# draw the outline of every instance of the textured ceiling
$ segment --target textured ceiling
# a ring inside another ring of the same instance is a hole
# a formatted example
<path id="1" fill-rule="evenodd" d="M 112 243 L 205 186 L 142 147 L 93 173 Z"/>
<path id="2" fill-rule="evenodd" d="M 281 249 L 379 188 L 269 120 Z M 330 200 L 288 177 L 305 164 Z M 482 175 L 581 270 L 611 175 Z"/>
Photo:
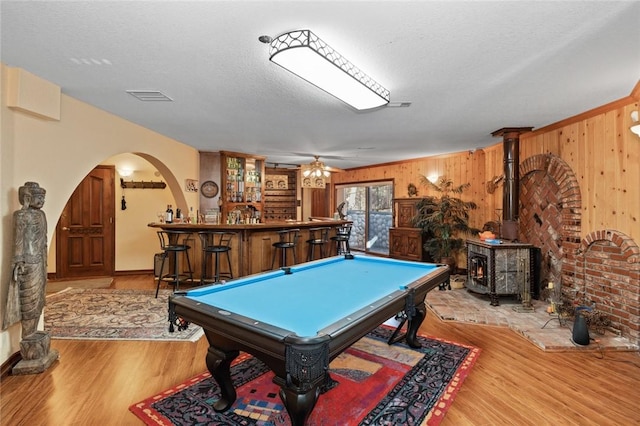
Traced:
<path id="1" fill-rule="evenodd" d="M 561 1 L 549 2 L 527 1 L 377 1 L 255 1 L 75 1 L 2 1 L 0 5 L 2 62 L 9 66 L 21 67 L 62 87 L 64 93 L 201 150 L 230 150 L 267 155 L 269 162 L 304 164 L 317 154 L 330 166 L 345 168 L 478 148 L 497 143 L 489 133 L 503 127 L 527 126 L 541 127 L 629 95 L 640 77 L 640 1 Z M 309 29 L 391 91 L 391 102 L 412 102 L 409 108 L 384 108 L 360 113 L 268 61 L 268 46 L 257 41 L 261 34 L 273 36 L 295 29 Z M 174 102 L 139 102 L 125 90 L 160 90 Z"/>

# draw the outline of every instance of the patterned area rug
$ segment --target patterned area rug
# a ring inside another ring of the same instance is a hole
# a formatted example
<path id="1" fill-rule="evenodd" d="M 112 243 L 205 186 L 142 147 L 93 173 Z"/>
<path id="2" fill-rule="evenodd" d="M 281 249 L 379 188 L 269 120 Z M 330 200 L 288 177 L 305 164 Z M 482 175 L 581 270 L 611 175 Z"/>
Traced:
<path id="1" fill-rule="evenodd" d="M 46 294 L 55 293 L 70 288 L 94 289 L 101 288 L 109 288 L 113 282 L 113 278 L 109 277 L 103 278 L 56 281 L 48 280 L 46 286 Z"/>
<path id="2" fill-rule="evenodd" d="M 307 423 L 308 426 L 330 425 L 436 425 L 440 423 L 480 352 L 478 348 L 466 346 L 438 339 L 421 336 L 419 340 L 422 345 L 421 349 L 412 349 L 402 342 L 389 346 L 387 341 L 393 330 L 386 327 L 378 327 L 343 353 L 330 364 L 331 378 L 338 382 L 337 386 L 320 396 Z M 279 387 L 272 382 L 273 374 L 262 362 L 243 352 L 234 362 L 231 370 L 238 397 L 230 409 L 223 413 L 216 413 L 211 406 L 219 397 L 219 388 L 208 372 L 203 373 L 167 390 L 131 406 L 130 410 L 148 425 L 169 425 L 290 426 L 289 417 L 278 395 Z"/>
<path id="3" fill-rule="evenodd" d="M 45 329 L 54 339 L 123 340 L 148 340 L 197 341 L 203 334 L 201 327 L 191 324 L 186 330 L 169 333 L 168 328 L 168 297 L 171 290 L 161 290 L 156 300 L 154 290 L 77 289 L 68 289 L 47 296 L 44 312 Z"/>

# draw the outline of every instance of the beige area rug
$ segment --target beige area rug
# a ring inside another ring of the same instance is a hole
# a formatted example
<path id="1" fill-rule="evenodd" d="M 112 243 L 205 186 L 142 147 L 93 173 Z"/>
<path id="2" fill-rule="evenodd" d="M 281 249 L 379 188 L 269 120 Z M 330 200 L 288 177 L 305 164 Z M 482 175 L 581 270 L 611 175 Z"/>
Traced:
<path id="1" fill-rule="evenodd" d="M 120 340 L 197 341 L 203 334 L 202 327 L 192 324 L 185 330 L 169 332 L 168 309 L 168 300 L 171 290 L 161 290 L 159 296 L 155 299 L 155 290 L 111 289 L 75 289 L 70 288 L 47 296 L 44 312 L 45 329 L 55 339 Z"/>
<path id="2" fill-rule="evenodd" d="M 55 281 L 47 281 L 46 290 L 47 294 L 55 293 L 69 288 L 92 289 L 109 288 L 113 282 L 113 278 L 109 277 L 102 277 L 102 278 Z"/>

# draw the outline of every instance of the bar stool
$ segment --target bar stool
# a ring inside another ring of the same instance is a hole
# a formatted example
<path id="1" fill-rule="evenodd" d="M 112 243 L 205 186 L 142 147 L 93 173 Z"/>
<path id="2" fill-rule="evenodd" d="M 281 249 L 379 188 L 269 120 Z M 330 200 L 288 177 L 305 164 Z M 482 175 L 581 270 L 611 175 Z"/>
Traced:
<path id="1" fill-rule="evenodd" d="M 336 228 L 336 235 L 329 238 L 336 243 L 336 251 L 337 255 L 343 255 L 350 254 L 349 240 L 352 228 L 352 224 L 345 224 Z"/>
<path id="2" fill-rule="evenodd" d="M 299 237 L 300 229 L 287 229 L 285 230 L 277 231 L 280 240 L 272 244 L 273 248 L 273 251 L 271 268 L 273 270 L 278 250 L 281 250 L 281 267 L 285 267 L 287 264 L 287 251 L 291 250 L 293 253 L 293 260 L 295 265 L 297 263 L 296 254 L 296 249 Z"/>
<path id="3" fill-rule="evenodd" d="M 308 245 L 307 261 L 315 260 L 314 248 L 319 245 L 320 251 L 320 258 L 325 258 L 325 246 L 328 241 L 328 234 L 331 227 L 318 227 L 316 228 L 309 228 L 309 239 L 306 241 Z"/>
<path id="4" fill-rule="evenodd" d="M 220 277 L 233 278 L 232 266 L 230 256 L 231 246 L 231 242 L 236 233 L 232 232 L 218 231 L 201 231 L 198 234 L 202 243 L 202 263 L 200 283 L 203 284 L 210 282 L 212 277 L 214 283 L 220 283 Z M 228 272 L 221 272 L 220 267 L 220 256 L 226 252 L 228 267 Z M 214 257 L 214 273 L 213 277 L 207 276 L 207 267 L 212 254 Z"/>
<path id="5" fill-rule="evenodd" d="M 193 274 L 188 251 L 190 248 L 186 241 L 191 232 L 185 231 L 165 230 L 157 232 L 160 242 L 162 253 L 162 258 L 156 293 L 156 299 L 158 296 L 161 281 L 172 283 L 174 292 L 178 290 L 180 282 L 186 281 L 187 277 L 193 282 Z M 188 270 L 184 273 L 180 273 L 179 257 L 178 253 L 185 253 Z M 173 273 L 163 274 L 165 262 L 168 258 L 173 263 L 174 269 Z"/>

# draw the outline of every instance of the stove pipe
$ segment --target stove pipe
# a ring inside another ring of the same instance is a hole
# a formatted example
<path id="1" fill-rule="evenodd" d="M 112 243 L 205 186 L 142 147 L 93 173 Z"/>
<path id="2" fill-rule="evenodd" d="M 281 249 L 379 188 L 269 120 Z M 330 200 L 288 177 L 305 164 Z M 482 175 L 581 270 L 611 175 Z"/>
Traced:
<path id="1" fill-rule="evenodd" d="M 504 175 L 503 198 L 503 220 L 501 228 L 501 237 L 508 240 L 518 240 L 519 194 L 519 136 L 521 133 L 531 131 L 532 127 L 523 127 L 521 128 L 503 128 L 492 133 L 492 136 L 503 136 L 503 171 Z"/>
<path id="2" fill-rule="evenodd" d="M 503 167 L 504 178 L 503 201 L 503 221 L 517 221 L 519 214 L 519 141 L 517 133 L 515 136 L 511 135 L 505 135 L 503 142 Z"/>

